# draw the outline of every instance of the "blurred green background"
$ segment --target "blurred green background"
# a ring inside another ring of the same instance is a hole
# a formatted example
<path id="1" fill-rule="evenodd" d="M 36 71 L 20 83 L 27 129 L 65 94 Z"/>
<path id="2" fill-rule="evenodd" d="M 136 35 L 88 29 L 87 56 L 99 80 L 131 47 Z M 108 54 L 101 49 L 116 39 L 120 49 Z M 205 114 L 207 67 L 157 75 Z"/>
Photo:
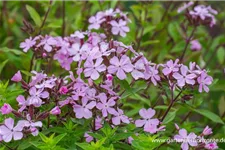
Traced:
<path id="1" fill-rule="evenodd" d="M 76 30 L 87 30 L 88 24 L 88 18 L 101 10 L 105 10 L 111 8 L 118 8 L 127 13 L 132 22 L 129 26 L 131 30 L 128 34 L 126 38 L 117 38 L 126 44 L 132 44 L 138 52 L 143 52 L 152 62 L 159 63 L 165 63 L 167 60 L 179 58 L 184 48 L 185 43 L 184 34 L 190 35 L 193 27 L 189 26 L 185 33 L 183 27 L 188 23 L 183 13 L 178 14 L 177 9 L 185 2 L 164 2 L 154 1 L 148 2 L 126 1 L 68 1 L 64 2 L 60 1 L 53 1 L 51 7 L 48 1 L 41 1 L 37 2 L 33 1 L 0 1 L 1 12 L 0 19 L 0 79 L 2 83 L 0 86 L 0 95 L 4 89 L 3 84 L 9 80 L 17 70 L 22 70 L 25 75 L 29 69 L 32 52 L 25 54 L 19 47 L 20 43 L 30 36 L 35 36 L 28 34 L 21 29 L 24 25 L 23 20 L 31 24 L 35 30 L 40 28 L 40 21 L 42 22 L 47 11 L 50 8 L 49 14 L 40 34 L 44 35 L 48 34 L 54 36 L 59 36 L 63 35 L 68 36 Z M 202 1 L 197 4 L 210 5 L 219 12 L 216 16 L 217 22 L 215 26 L 211 28 L 206 26 L 199 26 L 194 34 L 194 39 L 198 39 L 202 46 L 202 51 L 192 52 L 189 46 L 185 58 L 185 63 L 187 66 L 190 61 L 194 61 L 202 67 L 208 69 L 209 73 L 214 79 L 214 83 L 210 88 L 210 93 L 195 94 L 192 103 L 196 112 L 192 113 L 189 120 L 182 125 L 191 130 L 200 131 L 204 126 L 208 125 L 214 128 L 214 137 L 225 138 L 225 125 L 213 121 L 209 113 L 197 112 L 198 109 L 208 110 L 225 121 L 225 69 L 225 51 L 224 47 L 225 41 L 225 2 L 217 2 L 213 1 L 209 2 Z M 180 117 L 173 118 L 174 122 L 180 122 L 191 109 L 183 106 L 176 114 Z M 133 106 L 128 105 L 124 107 L 134 107 L 133 115 L 142 107 L 144 102 L 139 104 L 138 100 L 146 101 L 146 97 L 131 97 L 137 105 Z M 159 91 L 153 86 L 149 91 L 145 91 L 149 96 L 151 103 L 155 103 Z M 46 62 L 37 61 L 36 70 L 41 71 Z M 54 69 L 54 74 L 59 74 L 62 70 L 56 62 Z M 32 18 L 27 10 L 27 6 L 33 8 L 35 18 Z M 165 97 L 159 105 L 168 103 Z M 219 146 L 225 150 L 225 143 L 219 143 Z M 9 91 L 12 92 L 15 86 L 10 84 Z M 15 100 L 16 92 L 10 99 Z M 63 17 L 65 20 L 65 26 L 63 26 Z"/>

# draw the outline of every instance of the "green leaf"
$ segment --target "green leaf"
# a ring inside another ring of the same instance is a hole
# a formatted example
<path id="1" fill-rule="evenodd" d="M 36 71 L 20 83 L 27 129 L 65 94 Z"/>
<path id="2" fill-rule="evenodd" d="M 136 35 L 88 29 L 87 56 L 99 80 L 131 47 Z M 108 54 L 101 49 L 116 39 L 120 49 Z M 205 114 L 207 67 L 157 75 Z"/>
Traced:
<path id="1" fill-rule="evenodd" d="M 220 47 L 217 52 L 217 57 L 220 64 L 223 64 L 225 57 L 225 49 L 222 47 Z"/>
<path id="2" fill-rule="evenodd" d="M 0 75 L 2 71 L 6 64 L 7 64 L 8 60 L 6 60 L 0 64 Z"/>
<path id="3" fill-rule="evenodd" d="M 92 146 L 87 143 L 77 143 L 75 144 L 84 150 L 93 150 L 93 146 Z"/>
<path id="4" fill-rule="evenodd" d="M 168 30 L 169 34 L 173 39 L 174 41 L 178 41 L 180 38 L 179 27 L 178 23 L 173 22 L 168 25 Z"/>
<path id="5" fill-rule="evenodd" d="M 215 113 L 208 111 L 210 110 L 200 109 L 196 109 L 186 104 L 182 104 L 182 106 L 187 108 L 193 111 L 206 117 L 216 123 L 224 124 L 223 120 L 217 115 Z"/>
<path id="6" fill-rule="evenodd" d="M 185 44 L 186 44 L 185 41 L 182 40 L 176 44 L 172 49 L 171 52 L 179 52 L 183 50 L 184 50 Z"/>
<path id="7" fill-rule="evenodd" d="M 202 109 L 195 109 L 195 113 L 196 112 L 206 117 L 216 123 L 224 124 L 224 123 L 220 117 L 214 113 L 208 110 Z"/>
<path id="8" fill-rule="evenodd" d="M 118 141 L 126 139 L 134 134 L 132 133 L 118 133 L 114 135 L 111 139 L 113 141 Z"/>
<path id="9" fill-rule="evenodd" d="M 55 145 L 64 138 L 67 134 L 68 133 L 63 133 L 65 134 L 61 134 L 55 137 L 54 140 L 53 140 Z"/>
<path id="10" fill-rule="evenodd" d="M 13 53 L 17 55 L 24 55 L 23 51 L 22 50 L 12 49 L 5 47 L 1 48 L 0 49 L 0 50 L 6 53 L 12 52 Z"/>
<path id="11" fill-rule="evenodd" d="M 44 135 L 44 134 L 40 132 L 39 135 L 41 138 L 43 142 L 47 143 L 49 140 L 49 138 Z"/>
<path id="12" fill-rule="evenodd" d="M 30 6 L 28 5 L 26 5 L 26 8 L 34 22 L 35 22 L 36 25 L 40 27 L 41 26 L 41 22 L 42 22 L 40 17 L 36 10 Z"/>
<path id="13" fill-rule="evenodd" d="M 173 121 L 176 115 L 176 112 L 178 111 L 172 111 L 174 112 L 169 112 L 163 121 L 164 124 L 168 124 L 169 122 Z"/>

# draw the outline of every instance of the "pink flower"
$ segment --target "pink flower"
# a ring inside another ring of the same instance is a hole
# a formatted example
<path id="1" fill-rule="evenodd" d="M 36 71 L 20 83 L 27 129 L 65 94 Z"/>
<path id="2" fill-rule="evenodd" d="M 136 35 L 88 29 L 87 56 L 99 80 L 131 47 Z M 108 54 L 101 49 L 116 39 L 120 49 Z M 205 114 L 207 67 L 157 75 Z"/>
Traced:
<path id="1" fill-rule="evenodd" d="M 23 42 L 20 44 L 20 48 L 22 48 L 24 52 L 26 52 L 32 47 L 36 44 L 36 42 L 34 38 L 33 40 L 31 36 L 30 38 L 25 40 L 25 42 Z"/>
<path id="2" fill-rule="evenodd" d="M 113 76 L 111 74 L 107 74 L 106 76 L 108 81 L 112 81 L 113 80 Z"/>
<path id="3" fill-rule="evenodd" d="M 206 149 L 211 150 L 215 150 L 219 148 L 220 147 L 218 147 L 216 142 L 210 142 L 212 143 L 207 143 L 205 146 Z"/>
<path id="4" fill-rule="evenodd" d="M 73 60 L 77 62 L 81 60 L 82 60 L 86 59 L 87 55 L 87 52 L 90 51 L 90 46 L 89 48 L 88 44 L 83 44 L 82 46 L 78 43 L 76 43 L 71 46 L 73 47 L 69 49 L 69 55 L 72 56 L 73 56 Z"/>
<path id="5" fill-rule="evenodd" d="M 173 60 L 171 60 L 167 61 L 167 62 L 164 66 L 164 67 L 162 71 L 165 76 L 169 75 L 171 73 L 178 72 L 179 71 L 179 67 L 178 63 L 179 59 L 176 59 L 174 63 Z"/>
<path id="6" fill-rule="evenodd" d="M 74 89 L 73 94 L 75 95 L 72 95 L 72 98 L 75 100 L 79 100 L 80 97 L 84 97 L 88 88 L 84 83 L 78 83 L 80 82 L 76 83 L 74 86 Z"/>
<path id="7" fill-rule="evenodd" d="M 83 32 L 77 31 L 76 30 L 74 34 L 71 34 L 71 37 L 76 37 L 80 39 L 83 39 L 85 37 L 85 33 Z"/>
<path id="8" fill-rule="evenodd" d="M 111 114 L 113 114 L 117 111 L 113 108 L 112 108 L 115 104 L 114 97 L 110 98 L 107 102 L 107 97 L 105 93 L 100 93 L 99 96 L 100 102 L 96 104 L 97 109 L 101 110 L 102 112 L 103 117 L 107 117 L 108 113 Z"/>
<path id="9" fill-rule="evenodd" d="M 118 108 L 117 107 L 118 112 L 116 112 L 112 115 L 116 116 L 112 118 L 112 122 L 114 125 L 118 125 L 122 123 L 121 122 L 128 124 L 130 123 L 129 118 L 128 117 L 124 115 L 123 110 L 122 110 Z"/>
<path id="10" fill-rule="evenodd" d="M 143 108 L 139 111 L 140 116 L 144 119 L 136 120 L 135 123 L 136 127 L 140 127 L 144 126 L 144 131 L 152 133 L 156 133 L 158 130 L 157 126 L 158 126 L 160 122 L 159 121 L 158 119 L 151 119 L 155 114 L 155 110 L 154 110 L 150 108 L 147 110 Z"/>
<path id="11" fill-rule="evenodd" d="M 20 82 L 22 80 L 22 76 L 20 71 L 19 71 L 10 79 L 15 82 Z"/>
<path id="12" fill-rule="evenodd" d="M 212 84 L 213 79 L 210 75 L 209 77 L 205 72 L 200 73 L 202 74 L 197 78 L 197 80 L 199 84 L 199 91 L 201 94 L 203 88 L 205 92 L 209 92 L 209 88 L 207 86 L 211 84 Z"/>
<path id="13" fill-rule="evenodd" d="M 28 105 L 26 100 L 25 100 L 24 96 L 20 95 L 16 98 L 16 99 L 18 103 L 19 106 L 21 106 L 19 110 L 17 111 L 21 112 L 25 109 L 27 105 Z"/>
<path id="14" fill-rule="evenodd" d="M 210 128 L 207 126 L 206 126 L 203 131 L 202 133 L 204 136 L 209 135 L 213 133 L 211 128 Z"/>
<path id="15" fill-rule="evenodd" d="M 83 118 L 88 119 L 92 117 L 92 114 L 91 109 L 92 109 L 96 106 L 96 102 L 94 101 L 92 101 L 88 103 L 88 99 L 84 97 L 83 99 L 82 97 L 82 105 L 78 105 L 78 104 L 73 105 L 73 109 L 76 114 L 76 118 L 80 118 L 79 119 Z"/>
<path id="16" fill-rule="evenodd" d="M 45 36 L 38 45 L 38 47 L 43 46 L 45 47 L 43 47 L 47 52 L 51 52 L 53 48 L 53 45 L 54 47 L 57 43 L 56 39 L 52 38 L 54 37 L 49 36 Z"/>
<path id="17" fill-rule="evenodd" d="M 201 5 L 197 5 L 199 6 L 195 6 L 193 11 L 190 11 L 189 13 L 192 17 L 196 19 L 198 17 L 202 20 L 211 19 L 210 22 L 210 26 L 211 28 L 214 24 L 215 26 L 216 20 L 214 15 L 217 15 L 218 13 L 217 11 L 211 8 L 211 6 L 205 7 L 207 6 Z"/>
<path id="18" fill-rule="evenodd" d="M 19 121 L 20 124 L 25 127 L 30 129 L 31 133 L 33 136 L 37 136 L 39 132 L 37 128 L 38 127 L 42 127 L 42 122 L 40 121 L 35 122 L 31 120 L 31 118 L 29 114 L 26 116 L 27 120 L 23 120 Z"/>
<path id="19" fill-rule="evenodd" d="M 32 80 L 29 84 L 30 86 L 34 86 L 40 82 L 47 77 L 47 75 L 42 73 L 43 72 L 39 73 L 35 71 L 31 71 L 32 74 L 35 74 L 32 76 Z"/>
<path id="20" fill-rule="evenodd" d="M 193 2 L 188 2 L 190 3 L 185 3 L 183 6 L 178 8 L 177 12 L 180 13 L 195 3 Z"/>
<path id="21" fill-rule="evenodd" d="M 86 142 L 89 143 L 95 139 L 87 133 L 85 133 L 84 136 L 86 138 Z"/>
<path id="22" fill-rule="evenodd" d="M 106 70 L 106 66 L 103 64 L 102 63 L 103 59 L 102 58 L 98 58 L 94 64 L 93 60 L 87 59 L 87 60 L 84 64 L 84 73 L 85 77 L 91 77 L 91 79 L 96 80 L 98 79 L 100 75 L 99 74 L 99 73 L 104 71 Z"/>
<path id="23" fill-rule="evenodd" d="M 174 140 L 176 140 L 178 142 L 182 142 L 182 145 L 181 146 L 182 150 L 187 150 L 189 149 L 189 145 L 193 147 L 194 147 L 198 145 L 197 140 L 196 142 L 197 134 L 196 136 L 193 132 L 188 135 L 187 136 L 187 131 L 184 129 L 180 129 L 179 132 L 179 134 L 174 136 Z"/>
<path id="24" fill-rule="evenodd" d="M 182 65 L 180 69 L 181 73 L 176 72 L 176 73 L 173 74 L 173 76 L 177 81 L 178 86 L 182 87 L 186 84 L 185 83 L 193 85 L 195 84 L 195 80 L 193 79 L 197 76 L 196 75 L 192 73 L 188 74 L 188 70 L 189 71 L 187 66 Z"/>
<path id="25" fill-rule="evenodd" d="M 125 37 L 126 36 L 126 32 L 129 32 L 130 31 L 129 27 L 125 26 L 127 25 L 127 22 L 122 20 L 121 18 L 119 21 L 120 22 L 115 22 L 117 21 L 113 20 L 109 23 L 112 25 L 112 32 L 115 36 L 116 35 L 120 34 L 120 36 Z"/>
<path id="26" fill-rule="evenodd" d="M 53 108 L 50 112 L 50 114 L 54 115 L 58 115 L 61 114 L 61 111 L 59 107 L 57 106 Z"/>
<path id="27" fill-rule="evenodd" d="M 114 56 L 111 60 L 110 58 L 110 64 L 111 64 L 108 68 L 108 72 L 112 74 L 116 73 L 116 75 L 120 80 L 124 80 L 126 77 L 126 73 L 124 72 L 128 72 L 127 73 L 132 71 L 133 69 L 133 65 L 132 65 L 130 60 L 129 57 L 128 57 L 125 55 L 123 55 L 119 61 L 118 57 Z"/>
<path id="28" fill-rule="evenodd" d="M 4 114 L 8 114 L 12 112 L 13 109 L 12 108 L 9 104 L 3 103 L 5 104 L 1 107 L 0 111 L 4 116 Z"/>
<path id="29" fill-rule="evenodd" d="M 68 90 L 66 86 L 62 86 L 59 90 L 59 93 L 63 95 L 67 94 L 68 92 Z"/>
<path id="30" fill-rule="evenodd" d="M 46 90 L 45 92 L 44 89 L 38 89 L 38 90 L 34 87 L 32 87 L 29 91 L 30 97 L 29 97 L 27 102 L 29 106 L 30 105 L 34 105 L 36 107 L 40 107 L 42 104 L 43 103 L 41 98 L 45 99 L 49 97 L 49 94 Z"/>
<path id="31" fill-rule="evenodd" d="M 104 15 L 102 12 L 99 12 L 95 15 L 97 16 L 94 16 L 90 17 L 88 21 L 89 21 L 90 24 L 88 28 L 89 30 L 94 29 L 99 29 L 101 24 L 102 23 L 106 20 L 105 19 L 104 17 L 103 19 Z"/>
<path id="32" fill-rule="evenodd" d="M 102 125 L 103 123 L 103 119 L 98 116 L 95 118 L 95 130 L 98 130 L 104 126 Z"/>
<path id="33" fill-rule="evenodd" d="M 193 40 L 190 42 L 191 46 L 191 50 L 194 51 L 199 51 L 203 48 L 202 47 L 198 40 Z"/>
<path id="34" fill-rule="evenodd" d="M 160 76 L 158 75 L 159 71 L 157 70 L 157 66 L 156 65 L 154 66 L 147 66 L 145 72 L 144 71 L 144 76 L 146 80 L 151 79 L 152 83 L 156 86 L 157 85 L 157 81 L 160 81 Z"/>
<path id="35" fill-rule="evenodd" d="M 8 142 L 9 142 L 13 139 L 12 138 L 15 140 L 19 140 L 22 139 L 23 135 L 22 131 L 24 126 L 23 125 L 22 123 L 18 122 L 18 123 L 14 128 L 14 120 L 11 118 L 7 118 L 6 120 L 5 118 L 4 125 L 0 126 L 0 134 L 2 137 L 3 141 Z"/>
<path id="36" fill-rule="evenodd" d="M 134 68 L 133 71 L 131 73 L 132 77 L 136 80 L 140 78 L 144 78 L 144 73 L 145 67 L 142 59 L 140 59 L 134 64 Z"/>
<path id="37" fill-rule="evenodd" d="M 49 79 L 45 80 L 40 84 L 36 84 L 35 87 L 39 89 L 42 88 L 47 88 L 52 89 L 56 84 L 56 80 L 58 79 L 54 77 L 50 77 L 52 78 L 47 78 Z"/>

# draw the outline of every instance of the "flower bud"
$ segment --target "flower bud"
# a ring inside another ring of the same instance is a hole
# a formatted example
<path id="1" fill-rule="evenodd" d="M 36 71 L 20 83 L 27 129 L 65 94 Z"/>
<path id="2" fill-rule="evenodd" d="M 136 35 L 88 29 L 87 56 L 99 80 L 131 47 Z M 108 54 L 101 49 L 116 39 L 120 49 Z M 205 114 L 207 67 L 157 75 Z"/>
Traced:
<path id="1" fill-rule="evenodd" d="M 65 86 L 62 86 L 59 91 L 59 93 L 63 95 L 63 94 L 67 94 L 68 90 L 69 89 Z"/>
<path id="2" fill-rule="evenodd" d="M 175 127 L 178 131 L 180 129 L 178 125 L 175 123 Z"/>
<path id="3" fill-rule="evenodd" d="M 113 80 L 113 76 L 111 74 L 107 74 L 107 76 L 106 74 L 107 80 L 112 81 Z"/>
<path id="4" fill-rule="evenodd" d="M 205 135 L 203 136 L 209 135 L 213 133 L 211 127 L 210 129 L 207 125 L 205 128 L 206 129 L 204 129 L 202 134 Z"/>
<path id="5" fill-rule="evenodd" d="M 19 82 L 23 79 L 22 78 L 20 71 L 19 71 L 10 79 L 15 82 Z"/>
<path id="6" fill-rule="evenodd" d="M 1 108 L 0 110 L 2 114 L 8 114 L 12 112 L 12 107 L 8 104 L 4 103 L 4 104 Z"/>
<path id="7" fill-rule="evenodd" d="M 58 115 L 61 114 L 61 111 L 59 107 L 57 106 L 53 108 L 50 112 L 50 114 L 54 115 Z"/>

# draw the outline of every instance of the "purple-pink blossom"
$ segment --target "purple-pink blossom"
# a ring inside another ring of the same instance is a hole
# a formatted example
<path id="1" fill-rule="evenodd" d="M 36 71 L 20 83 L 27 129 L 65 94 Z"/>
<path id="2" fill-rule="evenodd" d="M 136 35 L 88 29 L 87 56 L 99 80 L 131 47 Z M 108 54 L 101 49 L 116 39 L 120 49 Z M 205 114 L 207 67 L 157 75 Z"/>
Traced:
<path id="1" fill-rule="evenodd" d="M 128 56 L 124 55 L 119 59 L 119 58 L 115 56 L 111 59 L 110 60 L 110 64 L 111 64 L 108 68 L 108 72 L 112 74 L 116 74 L 116 75 L 120 80 L 124 80 L 126 77 L 126 73 L 131 72 L 133 69 L 133 65 L 132 65 L 130 60 Z"/>
<path id="2" fill-rule="evenodd" d="M 100 73 L 106 70 L 106 67 L 103 63 L 102 65 L 103 59 L 101 58 L 96 59 L 96 61 L 94 64 L 93 60 L 87 59 L 85 63 L 84 64 L 84 73 L 85 77 L 89 77 L 94 80 L 97 80 L 98 79 L 100 75 L 99 73 Z"/>
<path id="3" fill-rule="evenodd" d="M 53 108 L 50 112 L 50 114 L 54 115 L 58 115 L 61 114 L 61 110 L 60 110 L 59 106 L 57 106 Z"/>
<path id="4" fill-rule="evenodd" d="M 200 94 L 204 89 L 205 92 L 209 92 L 209 90 L 208 86 L 211 84 L 212 84 L 213 79 L 210 75 L 209 77 L 205 72 L 200 73 L 202 74 L 197 78 L 197 80 L 199 84 L 199 90 Z"/>
<path id="5" fill-rule="evenodd" d="M 212 129 L 207 126 L 206 126 L 203 131 L 202 134 L 202 135 L 206 136 L 212 134 L 212 132 L 213 134 Z"/>
<path id="6" fill-rule="evenodd" d="M 84 97 L 83 99 L 82 97 L 82 103 L 81 105 L 77 104 L 73 105 L 73 109 L 76 114 L 76 118 L 80 118 L 78 119 L 83 118 L 88 119 L 92 117 L 92 112 L 91 110 L 96 106 L 96 102 L 94 101 L 90 101 L 90 103 L 88 99 Z"/>
<path id="7" fill-rule="evenodd" d="M 191 46 L 191 50 L 194 51 L 199 51 L 203 48 L 202 47 L 198 40 L 193 40 L 190 42 Z"/>
<path id="8" fill-rule="evenodd" d="M 164 66 L 163 71 L 162 69 L 162 73 L 166 76 L 172 73 L 178 72 L 179 70 L 179 64 L 178 66 L 179 59 L 176 59 L 173 63 L 173 60 L 171 60 L 167 61 L 167 62 Z"/>
<path id="9" fill-rule="evenodd" d="M 102 112 L 103 117 L 107 117 L 108 113 L 110 114 L 114 114 L 116 111 L 113 107 L 115 104 L 114 97 L 113 97 L 108 100 L 106 99 L 108 99 L 105 93 L 100 93 L 102 94 L 98 94 L 100 95 L 98 96 L 100 100 L 100 102 L 96 104 L 97 109 L 101 110 Z"/>
<path id="10" fill-rule="evenodd" d="M 147 110 L 143 108 L 139 111 L 139 114 L 143 119 L 136 120 L 135 123 L 136 127 L 143 127 L 144 125 L 144 131 L 152 133 L 152 134 L 157 132 L 158 130 L 157 126 L 158 126 L 160 122 L 159 121 L 158 119 L 152 119 L 152 118 L 155 114 L 155 110 L 154 110 L 150 108 Z"/>
<path id="11" fill-rule="evenodd" d="M 15 82 L 20 82 L 22 80 L 22 76 L 20 71 L 19 71 L 10 79 Z"/>
<path id="12" fill-rule="evenodd" d="M 117 112 L 116 110 L 114 114 L 113 113 L 114 117 L 112 118 L 112 122 L 114 125 L 118 125 L 122 123 L 121 122 L 128 124 L 130 123 L 129 118 L 126 116 L 124 114 L 122 109 L 117 108 Z"/>
<path id="13" fill-rule="evenodd" d="M 59 93 L 63 95 L 67 94 L 69 90 L 68 89 L 66 86 L 62 86 L 61 88 L 60 86 Z"/>
<path id="14" fill-rule="evenodd" d="M 25 41 L 20 44 L 20 48 L 22 48 L 25 53 L 36 44 L 36 42 L 34 38 L 33 40 L 31 36 L 30 38 L 25 40 Z"/>
<path id="15" fill-rule="evenodd" d="M 18 103 L 18 104 L 20 107 L 21 108 L 17 111 L 21 112 L 25 109 L 28 104 L 24 96 L 23 95 L 19 95 L 16 99 Z"/>
<path id="16" fill-rule="evenodd" d="M 180 69 L 180 73 L 178 72 L 174 73 L 173 76 L 177 81 L 178 86 L 182 87 L 186 84 L 185 83 L 192 85 L 196 84 L 195 83 L 195 82 L 194 78 L 198 77 L 196 75 L 192 73 L 188 73 L 188 71 L 189 71 L 187 66 L 182 65 Z"/>
<path id="17" fill-rule="evenodd" d="M 11 113 L 13 109 L 12 108 L 9 104 L 3 103 L 5 104 L 1 107 L 0 111 L 3 115 Z"/>
<path id="18" fill-rule="evenodd" d="M 34 87 L 32 87 L 29 91 L 30 96 L 27 101 L 28 105 L 34 105 L 36 107 L 40 107 L 42 104 L 43 103 L 42 98 L 45 99 L 49 97 L 49 93 L 42 88 L 43 89 L 38 89 L 38 90 Z"/>
<path id="19" fill-rule="evenodd" d="M 0 135 L 1 135 L 4 142 L 9 142 L 13 139 L 15 140 L 19 140 L 23 138 L 23 134 L 22 131 L 24 126 L 23 125 L 21 122 L 18 122 L 16 126 L 14 128 L 14 120 L 11 118 L 7 118 L 6 120 L 5 118 L 4 125 L 1 125 L 0 128 Z"/>
<path id="20" fill-rule="evenodd" d="M 180 129 L 179 132 L 180 133 L 174 136 L 174 140 L 176 140 L 178 142 L 182 142 L 181 147 L 182 150 L 187 150 L 189 149 L 189 145 L 193 147 L 197 146 L 198 144 L 196 138 L 197 138 L 197 134 L 196 136 L 192 131 L 189 135 L 185 129 Z"/>
<path id="21" fill-rule="evenodd" d="M 112 32 L 114 35 L 118 35 L 118 34 L 123 37 L 125 37 L 127 32 L 131 31 L 130 30 L 128 26 L 127 27 L 127 22 L 122 20 L 121 18 L 118 22 L 114 20 L 113 19 L 110 23 L 112 26 Z"/>
<path id="22" fill-rule="evenodd" d="M 78 62 L 78 61 L 86 59 L 87 55 L 87 52 L 90 51 L 90 48 L 88 44 L 85 44 L 81 45 L 78 43 L 74 43 L 70 49 L 69 50 L 69 55 L 73 57 L 73 61 Z"/>
<path id="23" fill-rule="evenodd" d="M 211 143 L 206 143 L 204 148 L 206 148 L 208 150 L 215 150 L 219 148 L 220 147 L 218 147 L 216 142 L 209 142 Z"/>

